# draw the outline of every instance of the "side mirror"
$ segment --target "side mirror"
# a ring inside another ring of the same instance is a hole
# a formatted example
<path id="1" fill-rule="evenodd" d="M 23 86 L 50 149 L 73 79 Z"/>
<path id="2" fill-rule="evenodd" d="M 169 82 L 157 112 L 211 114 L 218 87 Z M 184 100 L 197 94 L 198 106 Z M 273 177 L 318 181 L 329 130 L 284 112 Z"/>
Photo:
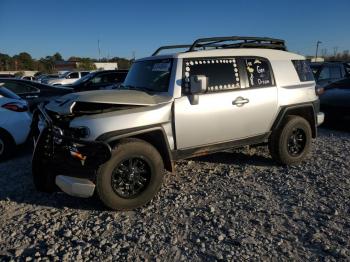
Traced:
<path id="1" fill-rule="evenodd" d="M 190 77 L 190 83 L 191 87 L 190 89 L 191 95 L 189 96 L 190 100 L 190 103 L 193 105 L 197 105 L 199 102 L 199 94 L 203 93 L 207 91 L 208 79 L 206 76 L 202 75 L 195 75 Z"/>

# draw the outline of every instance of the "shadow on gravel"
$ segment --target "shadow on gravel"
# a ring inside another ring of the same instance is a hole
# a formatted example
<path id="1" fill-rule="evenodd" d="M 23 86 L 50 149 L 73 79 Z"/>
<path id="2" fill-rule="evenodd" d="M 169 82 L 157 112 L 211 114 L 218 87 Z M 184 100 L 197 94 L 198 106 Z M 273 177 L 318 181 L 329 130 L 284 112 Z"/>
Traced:
<path id="1" fill-rule="evenodd" d="M 97 211 L 106 210 L 96 196 L 86 199 L 72 197 L 61 192 L 52 193 L 52 194 L 38 192 L 35 188 L 32 180 L 31 165 L 32 145 L 26 144 L 17 148 L 16 153 L 11 158 L 0 163 L 0 182 L 1 186 L 0 195 L 0 201 L 12 201 L 21 204 L 26 204 L 38 206 L 42 206 L 59 209 L 63 209 L 67 208 L 81 210 L 93 210 Z"/>
<path id="2" fill-rule="evenodd" d="M 330 129 L 338 131 L 346 132 L 350 132 L 350 121 L 346 121 L 344 120 L 340 122 L 341 121 L 328 121 L 330 120 L 326 121 L 319 127 L 326 129 Z"/>
<path id="3" fill-rule="evenodd" d="M 214 154 L 203 156 L 192 158 L 192 160 L 212 163 L 225 164 L 248 165 L 252 165 L 256 166 L 265 167 L 276 165 L 276 163 L 270 158 L 258 155 L 253 155 L 247 154 L 240 152 L 219 152 Z"/>

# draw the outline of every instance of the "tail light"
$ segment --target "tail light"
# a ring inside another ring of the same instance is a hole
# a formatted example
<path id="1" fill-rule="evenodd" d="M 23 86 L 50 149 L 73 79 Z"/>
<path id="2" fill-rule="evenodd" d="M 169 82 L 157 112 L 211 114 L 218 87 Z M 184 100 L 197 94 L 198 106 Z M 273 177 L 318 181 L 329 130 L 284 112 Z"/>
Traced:
<path id="1" fill-rule="evenodd" d="M 20 112 L 24 112 L 28 111 L 28 106 L 26 104 L 17 102 L 12 102 L 2 105 L 2 107 L 7 109 L 11 111 Z"/>
<path id="2" fill-rule="evenodd" d="M 325 90 L 322 86 L 321 88 L 317 88 L 316 90 L 316 94 L 319 96 L 325 93 Z"/>

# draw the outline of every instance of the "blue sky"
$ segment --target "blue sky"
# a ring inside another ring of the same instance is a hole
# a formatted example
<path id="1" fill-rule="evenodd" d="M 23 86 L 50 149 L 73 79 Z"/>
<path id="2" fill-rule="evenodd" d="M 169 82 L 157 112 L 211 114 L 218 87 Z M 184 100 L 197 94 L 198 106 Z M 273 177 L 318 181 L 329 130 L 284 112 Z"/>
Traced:
<path id="1" fill-rule="evenodd" d="M 39 58 L 59 51 L 65 59 L 71 56 L 85 56 L 98 58 L 97 40 L 100 39 L 101 57 L 112 57 L 117 56 L 131 58 L 133 50 L 138 58 L 150 55 L 159 45 L 190 43 L 197 38 L 202 37 L 234 35 L 267 36 L 285 39 L 289 50 L 303 54 L 314 54 L 317 40 L 323 41 L 319 49 L 327 49 L 329 53 L 333 53 L 336 46 L 339 51 L 350 49 L 350 24 L 349 20 L 350 0 L 335 0 L 331 1 L 319 0 L 296 0 L 292 1 L 282 0 L 261 1 L 257 0 L 206 1 L 184 0 L 166 1 L 138 1 L 126 0 L 122 1 L 92 0 L 62 0 L 58 1 L 50 0 L 43 1 L 39 0 L 0 0 L 0 52 L 13 55 L 23 51 L 31 53 L 34 58 Z"/>

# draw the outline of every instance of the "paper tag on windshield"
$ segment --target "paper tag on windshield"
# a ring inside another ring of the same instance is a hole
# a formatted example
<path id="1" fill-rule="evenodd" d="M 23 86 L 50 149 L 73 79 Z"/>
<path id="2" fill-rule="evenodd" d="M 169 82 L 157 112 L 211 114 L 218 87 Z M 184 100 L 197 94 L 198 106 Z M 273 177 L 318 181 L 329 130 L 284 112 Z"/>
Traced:
<path id="1" fill-rule="evenodd" d="M 153 65 L 153 67 L 152 71 L 162 71 L 160 72 L 168 71 L 170 67 L 170 63 L 157 63 Z"/>

